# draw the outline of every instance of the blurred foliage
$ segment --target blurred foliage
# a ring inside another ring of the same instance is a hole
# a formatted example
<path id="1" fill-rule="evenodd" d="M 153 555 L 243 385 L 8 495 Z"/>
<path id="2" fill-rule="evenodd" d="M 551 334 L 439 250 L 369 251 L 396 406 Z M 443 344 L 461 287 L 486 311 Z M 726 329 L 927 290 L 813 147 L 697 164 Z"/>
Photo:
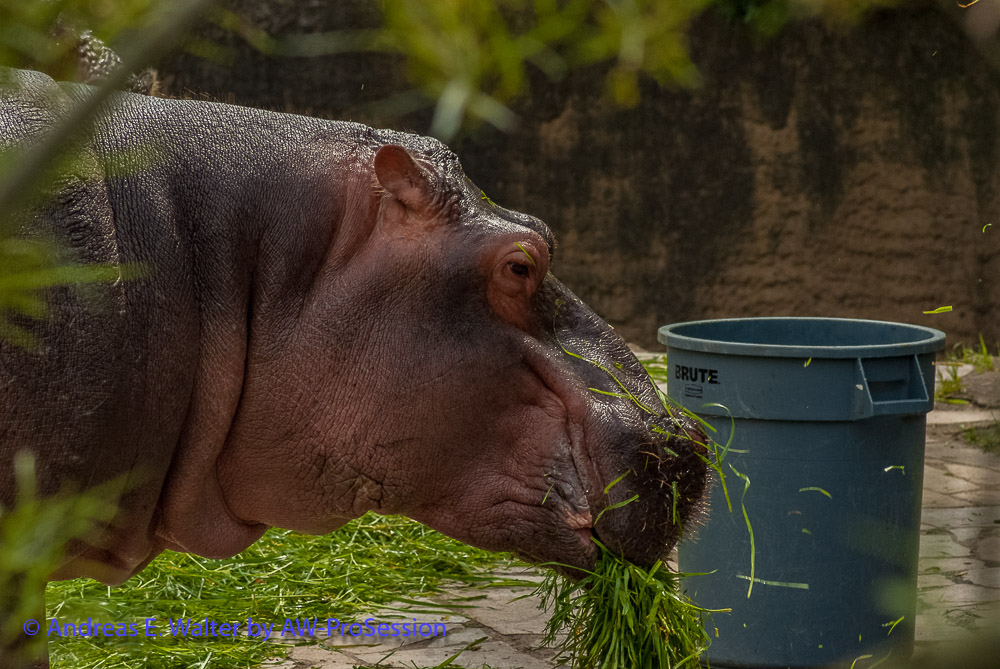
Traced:
<path id="1" fill-rule="evenodd" d="M 115 484 L 107 484 L 91 489 L 84 494 L 67 491 L 40 501 L 36 493 L 34 457 L 27 453 L 19 453 L 14 460 L 17 501 L 11 510 L 0 507 L 0 578 L 0 666 L 5 662 L 18 667 L 39 654 L 39 646 L 44 646 L 46 636 L 41 633 L 26 643 L 21 624 L 27 619 L 38 618 L 43 609 L 44 585 L 48 577 L 63 561 L 65 545 L 75 537 L 84 536 L 99 523 L 111 521 L 115 510 L 114 505 L 101 499 L 104 488 Z"/>
<path id="2" fill-rule="evenodd" d="M 669 3 L 658 0 L 442 0 L 430 4 L 408 0 L 382 0 L 382 28 L 372 31 L 341 31 L 319 35 L 297 35 L 276 51 L 297 55 L 369 50 L 395 52 L 405 57 L 410 83 L 436 107 L 429 133 L 447 141 L 456 136 L 465 121 L 484 122 L 509 130 L 517 120 L 507 103 L 528 91 L 531 71 L 539 72 L 550 80 L 558 80 L 574 69 L 597 64 L 610 65 L 603 85 L 611 99 L 625 107 L 639 103 L 640 80 L 646 76 L 661 85 L 697 86 L 701 80 L 690 56 L 687 34 L 693 20 L 711 7 L 763 35 L 773 35 L 791 21 L 820 16 L 834 23 L 847 24 L 860 20 L 867 11 L 899 4 L 902 0 L 677 0 Z"/>
<path id="3" fill-rule="evenodd" d="M 0 137 L 0 339 L 28 347 L 34 342 L 28 331 L 14 323 L 18 318 L 42 319 L 47 313 L 46 291 L 56 286 L 119 280 L 124 276 L 116 267 L 72 265 L 51 242 L 37 237 L 23 238 L 20 229 L 26 220 L 30 220 L 29 207 L 54 194 L 50 185 L 77 171 L 81 160 L 71 152 L 76 134 L 87 128 L 98 106 L 129 73 L 123 71 L 119 80 L 112 77 L 86 101 L 66 115 L 61 124 L 30 146 L 9 146 L 10 138 Z M 74 79 L 77 72 L 79 34 L 86 29 L 113 45 L 120 40 L 131 45 L 137 67 L 166 42 L 173 43 L 207 0 L 196 0 L 174 5 L 172 14 L 161 12 L 153 0 L 0 0 L 0 67 L 37 69 L 57 79 Z M 11 78 L 3 77 L 0 81 L 3 97 L 17 98 Z"/>
<path id="4" fill-rule="evenodd" d="M 697 84 L 699 78 L 687 51 L 685 31 L 691 20 L 708 6 L 712 0 L 679 0 L 667 3 L 656 0 L 498 0 L 494 2 L 447 0 L 431 3 L 418 3 L 407 0 L 387 0 L 382 4 L 384 25 L 376 40 L 377 47 L 404 55 L 411 81 L 429 98 L 437 101 L 430 134 L 449 140 L 458 132 L 465 118 L 488 122 L 502 129 L 510 128 L 516 119 L 505 103 L 528 90 L 529 66 L 555 81 L 572 69 L 605 62 L 613 63 L 604 85 L 617 104 L 633 107 L 639 100 L 639 76 L 646 75 L 661 83 Z"/>
<path id="5" fill-rule="evenodd" d="M 777 33 L 790 22 L 818 16 L 833 24 L 850 25 L 860 20 L 870 11 L 901 5 L 905 0 L 715 0 L 715 4 L 722 13 L 745 23 L 758 33 L 769 36 Z"/>
<path id="6" fill-rule="evenodd" d="M 48 298 L 52 288 L 126 279 L 137 275 L 141 269 L 75 264 L 55 243 L 23 228 L 32 219 L 31 207 L 42 206 L 56 191 L 51 186 L 71 177 L 81 162 L 72 150 L 78 134 L 87 130 L 98 107 L 128 75 L 127 69 L 109 80 L 62 119 L 62 123 L 30 146 L 12 144 L 12 137 L 0 134 L 0 346 L 33 346 L 35 340 L 25 324 L 49 315 Z M 13 466 L 18 493 L 11 508 L 0 507 L 0 666 L 23 666 L 44 650 L 44 634 L 27 640 L 20 627 L 25 619 L 39 615 L 46 578 L 62 562 L 68 541 L 87 534 L 95 523 L 110 521 L 115 508 L 102 501 L 103 485 L 86 491 L 63 490 L 42 500 L 37 497 L 34 461 L 27 453 L 3 453 L 3 466 Z M 77 45 L 83 29 L 112 44 L 120 40 L 132 44 L 133 62 L 138 67 L 191 23 L 205 1 L 175 3 L 166 17 L 152 0 L 0 0 L 0 67 L 37 69 L 57 79 L 74 79 L 78 73 Z M 19 95 L 10 76 L 0 77 L 0 103 L 8 104 Z M 4 491 L 8 500 L 15 491 Z"/>
<path id="7" fill-rule="evenodd" d="M 0 340 L 5 340 L 17 345 L 30 348 L 36 343 L 32 333 L 15 323 L 15 315 L 37 319 L 45 318 L 50 311 L 45 290 L 60 285 L 113 281 L 134 276 L 135 272 L 124 272 L 118 266 L 65 264 L 58 258 L 55 245 L 41 241 L 21 239 L 13 236 L 0 236 Z"/>
<path id="8" fill-rule="evenodd" d="M 59 80 L 73 79 L 76 73 L 76 33 L 81 30 L 91 30 L 97 37 L 112 44 L 120 36 L 129 34 L 147 23 L 154 0 L 0 0 L 0 66 L 40 70 Z"/>

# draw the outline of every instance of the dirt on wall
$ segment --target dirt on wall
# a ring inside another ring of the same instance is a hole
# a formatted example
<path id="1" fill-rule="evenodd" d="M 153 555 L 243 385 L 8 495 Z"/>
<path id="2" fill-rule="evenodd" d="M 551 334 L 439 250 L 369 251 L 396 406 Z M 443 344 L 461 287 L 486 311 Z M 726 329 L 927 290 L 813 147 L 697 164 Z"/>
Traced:
<path id="1" fill-rule="evenodd" d="M 471 177 L 498 203 L 541 216 L 558 235 L 555 273 L 629 340 L 655 350 L 659 325 L 700 318 L 778 315 L 816 315 L 896 320 L 938 327 L 948 333 L 950 343 L 1000 340 L 1000 145 L 1000 78 L 952 20 L 932 7 L 882 12 L 849 31 L 811 22 L 793 25 L 770 41 L 755 40 L 744 27 L 710 15 L 695 24 L 689 42 L 705 83 L 696 90 L 664 89 L 645 81 L 638 107 L 620 110 L 604 98 L 600 68 L 577 71 L 558 84 L 539 79 L 515 106 L 521 125 L 510 135 L 483 126 L 452 143 Z M 427 113 L 390 120 L 382 108 L 365 106 L 406 88 L 399 58 L 357 55 L 307 59 L 272 59 L 253 52 L 232 35 L 214 35 L 237 48 L 236 71 L 181 55 L 159 66 L 175 92 L 186 89 L 237 102 L 425 131 Z M 229 3 L 258 26 L 279 34 L 372 24 L 371 2 L 313 3 L 297 0 L 305 9 L 289 13 L 287 1 L 279 20 L 250 0 Z M 952 312 L 926 316 L 921 312 L 950 305 Z"/>

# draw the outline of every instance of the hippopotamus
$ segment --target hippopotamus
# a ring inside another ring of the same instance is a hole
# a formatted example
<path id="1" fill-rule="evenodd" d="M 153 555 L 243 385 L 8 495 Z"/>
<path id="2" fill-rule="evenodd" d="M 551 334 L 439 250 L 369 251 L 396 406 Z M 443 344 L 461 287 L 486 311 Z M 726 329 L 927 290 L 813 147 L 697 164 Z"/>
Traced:
<path id="1" fill-rule="evenodd" d="M 91 577 L 112 585 L 124 582 L 166 549 L 219 558 L 239 553 L 273 526 L 317 534 L 330 532 L 367 512 L 405 515 L 468 544 L 574 569 L 592 569 L 599 554 L 592 537 L 629 560 L 646 566 L 665 556 L 697 511 L 706 487 L 706 436 L 695 421 L 667 407 L 622 338 L 550 273 L 557 245 L 549 228 L 537 218 L 498 206 L 467 178 L 455 154 L 439 141 L 413 134 L 211 102 L 155 98 L 116 92 L 74 140 L 69 165 L 13 221 L 21 238 L 55 240 L 65 262 L 124 268 L 113 281 L 48 289 L 49 314 L 42 318 L 8 314 L 7 319 L 32 337 L 33 346 L 0 341 L 0 505 L 15 503 L 14 454 L 33 454 L 39 495 L 98 487 L 117 506 L 114 518 L 74 541 L 53 578 Z M 93 91 L 83 84 L 57 83 L 39 72 L 6 71 L 0 97 L 0 147 L 26 153 Z"/>

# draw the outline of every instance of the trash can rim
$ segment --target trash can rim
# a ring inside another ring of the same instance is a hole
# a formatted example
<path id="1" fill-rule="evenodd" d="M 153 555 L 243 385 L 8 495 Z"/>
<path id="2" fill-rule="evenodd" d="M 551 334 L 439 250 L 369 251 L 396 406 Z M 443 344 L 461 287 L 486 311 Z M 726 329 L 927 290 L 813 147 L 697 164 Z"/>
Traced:
<path id="1" fill-rule="evenodd" d="M 658 331 L 658 341 L 670 348 L 730 355 L 772 357 L 837 358 L 883 357 L 932 353 L 943 349 L 945 334 L 937 329 L 913 324 L 878 320 L 823 317 L 747 317 L 688 321 L 661 326 Z M 701 329 L 738 324 L 752 325 L 756 323 L 770 325 L 784 321 L 791 325 L 801 325 L 808 322 L 819 323 L 828 323 L 834 326 L 857 325 L 868 328 L 891 328 L 896 331 L 903 329 L 912 331 L 915 336 L 911 341 L 884 343 L 857 343 L 844 345 L 776 344 L 715 339 L 702 336 L 682 334 L 684 329 Z"/>

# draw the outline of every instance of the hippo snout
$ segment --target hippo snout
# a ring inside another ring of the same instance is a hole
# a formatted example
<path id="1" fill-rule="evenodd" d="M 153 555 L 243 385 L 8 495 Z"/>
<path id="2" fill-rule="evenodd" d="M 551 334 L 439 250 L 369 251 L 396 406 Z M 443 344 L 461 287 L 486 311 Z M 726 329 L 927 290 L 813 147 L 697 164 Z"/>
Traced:
<path id="1" fill-rule="evenodd" d="M 624 456 L 623 478 L 608 489 L 603 510 L 595 515 L 594 535 L 608 548 L 640 566 L 649 567 L 669 554 L 687 527 L 696 521 L 702 508 L 708 481 L 708 439 L 695 420 L 683 415 L 649 414 L 643 420 L 643 431 L 619 450 Z"/>

